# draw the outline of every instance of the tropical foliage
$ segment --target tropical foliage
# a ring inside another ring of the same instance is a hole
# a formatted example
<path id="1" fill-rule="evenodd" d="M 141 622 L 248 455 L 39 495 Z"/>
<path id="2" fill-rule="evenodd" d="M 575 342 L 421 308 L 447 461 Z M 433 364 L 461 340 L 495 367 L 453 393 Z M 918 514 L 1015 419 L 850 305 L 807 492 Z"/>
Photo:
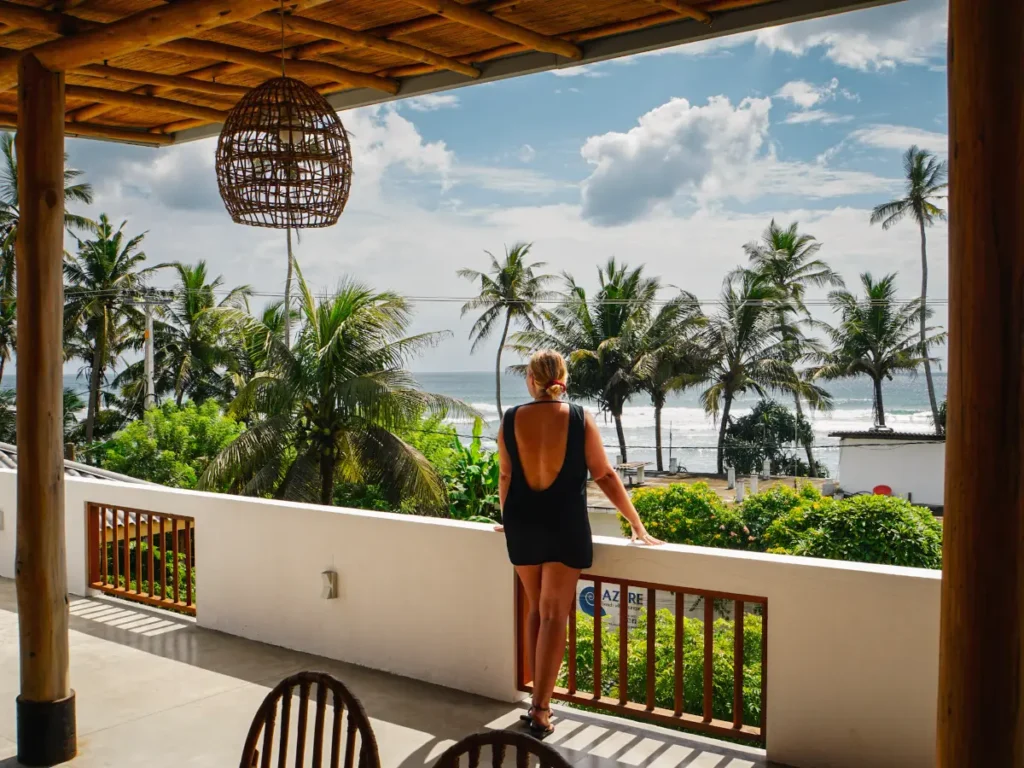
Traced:
<path id="1" fill-rule="evenodd" d="M 468 409 L 457 400 L 421 391 L 404 366 L 409 359 L 437 342 L 444 334 L 404 335 L 410 320 L 408 302 L 394 293 L 377 293 L 354 280 L 344 280 L 333 295 L 317 300 L 297 269 L 298 301 L 302 326 L 292 350 L 274 337 L 267 338 L 267 367 L 242 386 L 229 411 L 248 423 L 249 429 L 218 455 L 201 478 L 201 488 L 228 487 L 242 493 L 331 504 L 336 481 L 378 484 L 396 497 L 415 499 L 424 513 L 438 514 L 447 508 L 446 490 L 438 474 L 421 453 L 400 436 L 401 430 L 413 424 L 424 413 L 468 413 Z"/>
<path id="2" fill-rule="evenodd" d="M 675 484 L 665 488 L 640 489 L 634 492 L 634 504 L 651 535 L 673 543 L 935 569 L 941 568 L 942 526 L 929 509 L 914 506 L 906 500 L 887 496 L 856 496 L 840 500 L 824 497 L 809 484 L 798 490 L 778 485 L 747 497 L 741 505 L 728 505 L 706 484 Z"/>
<path id="3" fill-rule="evenodd" d="M 928 354 L 930 342 L 927 321 L 930 315 L 927 303 L 928 269 L 926 231 L 937 220 L 946 220 L 945 211 L 934 202 L 945 196 L 947 172 L 947 164 L 931 153 L 914 145 L 909 148 L 903 158 L 905 182 L 904 196 L 874 207 L 871 218 L 871 224 L 881 223 L 885 231 L 909 215 L 919 228 L 921 244 L 921 286 L 919 320 L 919 355 L 923 363 L 933 422 L 939 431 L 939 408 L 931 370 L 931 360 Z"/>
<path id="4" fill-rule="evenodd" d="M 540 302 L 555 295 L 546 287 L 554 276 L 535 272 L 546 266 L 543 262 L 529 263 L 526 260 L 532 247 L 531 243 L 520 242 L 505 251 L 504 261 L 499 261 L 491 252 L 486 252 L 492 263 L 487 273 L 469 269 L 459 270 L 458 275 L 479 285 L 479 294 L 462 306 L 462 315 L 483 310 L 470 331 L 473 352 L 500 327 L 502 328 L 497 350 L 495 371 L 496 401 L 499 419 L 503 413 L 501 403 L 501 359 L 512 323 L 516 322 L 532 330 L 540 319 Z"/>
<path id="5" fill-rule="evenodd" d="M 820 477 L 829 475 L 827 470 L 819 461 L 811 468 L 786 446 L 796 443 L 806 446 L 813 446 L 814 434 L 811 425 L 799 411 L 791 411 L 773 400 L 762 400 L 757 403 L 750 413 L 736 419 L 730 424 L 726 436 L 724 450 L 726 462 L 740 474 L 761 473 L 765 459 L 769 461 L 770 470 L 773 475 L 814 476 Z"/>
<path id="6" fill-rule="evenodd" d="M 895 275 L 888 275 L 876 280 L 867 272 L 860 276 L 865 295 L 862 299 L 847 290 L 833 291 L 828 299 L 840 317 L 839 325 L 827 328 L 833 349 L 824 355 L 825 364 L 817 370 L 822 378 L 838 378 L 859 375 L 867 375 L 873 383 L 873 400 L 876 426 L 886 427 L 882 384 L 887 379 L 891 381 L 895 373 L 915 373 L 924 361 L 920 354 L 922 347 L 916 330 L 921 310 L 921 300 L 901 302 L 896 298 Z M 925 347 L 943 341 L 946 335 L 928 326 Z"/>
<path id="7" fill-rule="evenodd" d="M 211 460 L 244 431 L 244 426 L 229 415 L 222 414 L 216 403 L 211 400 L 200 405 L 190 402 L 182 406 L 167 402 L 146 412 L 143 419 L 132 422 L 101 446 L 99 465 L 105 469 L 163 485 L 181 488 L 194 488 Z"/>

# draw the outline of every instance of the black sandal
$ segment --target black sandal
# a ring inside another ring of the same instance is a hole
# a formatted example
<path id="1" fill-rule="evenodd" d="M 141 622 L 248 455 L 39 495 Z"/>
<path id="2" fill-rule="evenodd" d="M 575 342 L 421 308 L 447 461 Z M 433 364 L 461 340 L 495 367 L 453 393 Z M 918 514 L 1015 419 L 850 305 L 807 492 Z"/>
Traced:
<path id="1" fill-rule="evenodd" d="M 533 737 L 539 740 L 543 740 L 555 732 L 554 726 L 550 724 L 543 726 L 534 721 L 531 716 L 529 723 L 529 729 Z M 550 708 L 546 707 L 540 707 L 535 705 L 531 707 L 530 712 L 537 711 L 550 712 Z"/>
<path id="2" fill-rule="evenodd" d="M 535 706 L 531 705 L 528 710 L 527 714 L 522 715 L 518 718 L 532 728 L 533 722 L 533 713 L 536 708 Z"/>

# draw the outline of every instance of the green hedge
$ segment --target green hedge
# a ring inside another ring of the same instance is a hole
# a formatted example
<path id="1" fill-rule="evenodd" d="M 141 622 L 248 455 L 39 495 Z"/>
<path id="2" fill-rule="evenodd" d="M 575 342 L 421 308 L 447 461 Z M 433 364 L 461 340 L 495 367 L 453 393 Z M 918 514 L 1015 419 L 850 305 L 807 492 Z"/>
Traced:
<path id="1" fill-rule="evenodd" d="M 717 619 L 714 624 L 713 663 L 713 713 L 715 718 L 731 721 L 733 717 L 734 626 L 733 620 Z M 761 710 L 761 655 L 762 619 L 758 614 L 746 613 L 744 619 L 744 661 L 743 666 L 744 724 L 759 725 Z M 674 710 L 675 672 L 675 618 L 669 610 L 656 610 L 655 700 L 658 707 Z M 697 714 L 703 713 L 704 624 L 702 620 L 687 618 L 685 622 L 683 649 L 685 712 Z M 628 699 L 635 702 L 646 702 L 647 647 L 646 638 L 648 614 L 644 611 L 639 614 L 637 625 L 628 633 Z M 593 694 L 593 670 L 594 648 L 593 618 L 577 611 L 577 691 Z M 619 697 L 619 637 L 617 628 L 602 628 L 602 693 L 612 698 Z M 568 655 L 557 682 L 562 688 L 567 685 Z"/>
<path id="2" fill-rule="evenodd" d="M 748 497 L 739 505 L 728 505 L 705 482 L 690 485 L 678 484 L 663 488 L 638 489 L 633 495 L 634 505 L 651 534 L 671 543 L 758 551 L 861 562 L 938 569 L 942 560 L 942 525 L 928 509 L 915 506 L 903 499 L 884 496 L 860 496 L 839 500 L 823 497 L 810 483 L 798 490 L 780 484 Z M 623 520 L 623 531 L 628 534 L 629 526 Z"/>

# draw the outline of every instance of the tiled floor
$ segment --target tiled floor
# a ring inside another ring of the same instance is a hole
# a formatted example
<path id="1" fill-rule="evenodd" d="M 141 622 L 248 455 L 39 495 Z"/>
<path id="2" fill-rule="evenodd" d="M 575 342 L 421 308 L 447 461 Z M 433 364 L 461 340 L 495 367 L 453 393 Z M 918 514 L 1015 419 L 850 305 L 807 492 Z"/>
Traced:
<path id="1" fill-rule="evenodd" d="M 73 601 L 71 625 L 72 685 L 76 688 L 80 755 L 73 765 L 90 768 L 144 765 L 148 768 L 220 768 L 237 765 L 250 720 L 270 687 L 285 676 L 303 669 L 325 670 L 344 681 L 362 702 L 372 719 L 384 768 L 424 768 L 461 736 L 488 728 L 518 728 L 520 708 L 443 688 L 197 628 L 190 620 L 104 598 Z M 547 742 L 580 768 L 767 768 L 764 752 L 565 709 L 556 712 L 557 731 Z M 14 700 L 18 689 L 18 637 L 14 583 L 0 579 L 0 768 L 16 768 Z"/>

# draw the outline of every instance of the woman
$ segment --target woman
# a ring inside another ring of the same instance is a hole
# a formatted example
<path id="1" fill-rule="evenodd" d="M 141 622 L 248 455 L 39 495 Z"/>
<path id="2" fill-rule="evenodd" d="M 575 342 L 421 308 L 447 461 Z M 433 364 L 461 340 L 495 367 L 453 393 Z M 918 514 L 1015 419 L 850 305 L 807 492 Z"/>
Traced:
<path id="1" fill-rule="evenodd" d="M 562 402 L 567 380 L 566 363 L 559 353 L 548 350 L 535 353 L 527 366 L 527 386 L 533 401 L 506 411 L 499 431 L 500 497 L 508 553 L 529 601 L 527 658 L 534 675 L 534 696 L 526 720 L 535 736 L 542 738 L 553 732 L 550 722 L 550 701 L 564 654 L 568 618 L 574 609 L 576 585 L 581 571 L 592 566 L 593 551 L 586 492 L 588 471 L 602 491 L 632 526 L 633 540 L 652 545 L 662 543 L 648 535 L 620 479 L 608 461 L 594 418 L 579 406 Z"/>

